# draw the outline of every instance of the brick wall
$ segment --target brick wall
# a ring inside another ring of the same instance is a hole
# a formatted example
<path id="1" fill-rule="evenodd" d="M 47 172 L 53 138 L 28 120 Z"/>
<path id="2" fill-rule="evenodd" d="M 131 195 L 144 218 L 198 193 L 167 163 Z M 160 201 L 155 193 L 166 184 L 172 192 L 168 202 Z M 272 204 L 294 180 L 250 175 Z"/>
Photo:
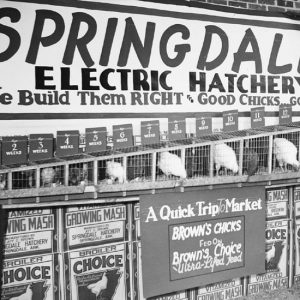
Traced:
<path id="1" fill-rule="evenodd" d="M 212 5 L 219 5 L 229 7 L 233 7 L 243 9 L 260 11 L 276 13 L 282 13 L 287 15 L 293 18 L 300 19 L 300 0 L 140 0 L 143 1 L 170 4 L 193 6 L 199 7 L 201 5 L 205 7 L 207 4 Z"/>

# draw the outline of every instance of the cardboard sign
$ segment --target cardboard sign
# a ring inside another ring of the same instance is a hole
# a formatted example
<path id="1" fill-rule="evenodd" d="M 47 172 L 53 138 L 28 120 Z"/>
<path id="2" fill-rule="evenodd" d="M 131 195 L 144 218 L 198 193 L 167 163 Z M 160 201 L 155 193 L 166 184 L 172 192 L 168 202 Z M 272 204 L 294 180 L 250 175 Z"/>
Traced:
<path id="1" fill-rule="evenodd" d="M 127 206 L 123 205 L 104 206 L 96 205 L 90 205 L 88 206 L 81 206 L 64 208 L 63 211 L 64 245 L 64 251 L 80 248 L 115 242 L 125 241 L 128 240 L 128 231 Z"/>
<path id="2" fill-rule="evenodd" d="M 288 124 L 292 122 L 292 105 L 284 104 L 286 105 L 280 105 L 279 108 L 279 124 L 281 125 Z"/>
<path id="3" fill-rule="evenodd" d="M 140 201 L 141 237 L 143 256 L 143 266 L 144 294 L 146 298 L 170 292 L 176 290 L 183 290 L 199 286 L 199 282 L 206 284 L 253 274 L 258 274 L 265 271 L 264 261 L 265 256 L 262 250 L 265 244 L 265 232 L 260 229 L 265 227 L 265 189 L 261 187 L 247 187 L 243 188 L 217 189 L 209 191 L 196 191 L 181 193 L 169 193 L 162 195 L 142 195 Z M 250 246 L 252 250 L 244 248 Z"/>
<path id="4" fill-rule="evenodd" d="M 15 136 L 11 137 L 3 137 L 2 140 L 2 164 L 5 165 L 22 164 L 26 164 L 28 159 L 28 137 L 26 136 Z"/>
<path id="5" fill-rule="evenodd" d="M 237 131 L 238 129 L 238 110 L 233 110 L 229 111 L 223 112 L 223 131 L 226 132 Z"/>
<path id="6" fill-rule="evenodd" d="M 61 265 L 58 261 L 58 254 L 50 254 L 48 255 L 38 255 L 9 259 L 4 259 L 3 264 L 1 299 L 4 300 L 20 299 L 33 300 L 60 300 L 59 293 L 60 293 L 58 281 L 59 281 L 58 266 Z"/>
<path id="7" fill-rule="evenodd" d="M 259 293 L 262 291 L 270 291 L 283 288 L 287 288 L 289 280 L 288 278 L 289 270 L 289 265 L 288 260 L 289 256 L 288 252 L 289 244 L 289 220 L 274 220 L 266 222 L 266 230 L 265 235 L 266 241 L 265 250 L 266 248 L 265 257 L 265 264 L 266 272 L 262 274 L 258 273 L 260 275 L 253 275 L 249 277 L 249 282 L 247 286 L 248 295 L 254 295 Z"/>
<path id="8" fill-rule="evenodd" d="M 279 218 L 283 219 L 288 217 L 288 189 L 277 189 L 275 190 L 271 190 L 267 191 L 266 208 L 266 215 L 267 219 L 272 219 Z"/>
<path id="9" fill-rule="evenodd" d="M 70 300 L 97 300 L 101 290 L 101 298 L 113 300 L 125 300 L 130 299 L 130 278 L 129 274 L 130 264 L 128 257 L 128 243 L 121 243 L 119 244 L 111 244 L 101 247 L 83 248 L 83 249 L 71 251 L 64 254 L 64 259 L 66 274 L 65 273 L 66 280 L 65 299 Z"/>
<path id="10" fill-rule="evenodd" d="M 124 124 L 122 125 L 114 125 L 113 128 L 113 145 L 115 149 L 119 149 L 123 148 L 132 147 L 133 145 L 133 129 L 132 124 Z"/>
<path id="11" fill-rule="evenodd" d="M 160 128 L 159 121 L 157 120 L 153 120 L 149 121 L 142 121 L 141 124 L 141 141 L 142 145 L 152 144 L 157 143 L 159 143 L 160 139 Z"/>
<path id="12" fill-rule="evenodd" d="M 107 146 L 107 131 L 106 127 L 98 127 L 96 128 L 86 128 L 85 141 L 86 139 L 86 153 L 90 153 L 103 151 L 106 150 Z"/>
<path id="13" fill-rule="evenodd" d="M 73 131 L 57 131 L 56 144 L 56 156 L 60 157 L 67 156 L 75 155 L 79 153 L 79 131 L 75 130 L 71 130 Z"/>
<path id="14" fill-rule="evenodd" d="M 258 107 L 256 108 L 251 108 L 251 128 L 254 129 L 260 128 L 264 126 L 265 126 L 265 108 L 263 107 Z"/>
<path id="15" fill-rule="evenodd" d="M 133 248 L 133 254 L 134 260 L 133 258 L 134 286 L 134 296 L 133 300 L 146 300 L 146 299 L 143 294 L 143 288 L 142 267 L 142 259 L 141 246 L 141 242 L 139 241 L 140 242 L 135 242 L 132 244 Z M 185 291 L 180 291 L 162 295 L 155 297 L 147 298 L 147 300 L 189 300 L 193 299 L 191 296 L 191 291 L 187 290 Z"/>
<path id="16" fill-rule="evenodd" d="M 53 138 L 53 134 L 30 134 L 29 139 L 29 160 L 32 161 L 37 161 L 47 159 L 49 159 L 53 157 L 53 146 L 54 142 Z"/>
<path id="17" fill-rule="evenodd" d="M 186 137 L 186 123 L 185 118 L 177 117 L 169 117 L 168 122 L 168 134 L 169 140 L 178 140 L 185 139 Z"/>
<path id="18" fill-rule="evenodd" d="M 7 229 L 4 241 L 4 255 L 8 258 L 13 258 L 19 256 L 30 255 L 34 255 L 42 253 L 53 253 L 58 251 L 58 237 L 57 210 L 51 209 L 37 209 L 35 210 L 14 210 L 8 211 Z"/>
<path id="19" fill-rule="evenodd" d="M 239 278 L 235 279 L 232 279 L 220 282 L 213 284 L 209 284 L 203 287 L 196 289 L 196 296 L 195 300 L 217 299 L 229 300 L 230 299 L 236 299 L 241 298 L 244 294 L 243 281 Z"/>
<path id="20" fill-rule="evenodd" d="M 200 137 L 204 135 L 207 135 L 212 133 L 212 118 L 211 116 L 201 115 L 203 116 L 199 115 L 196 118 L 196 137 Z"/>

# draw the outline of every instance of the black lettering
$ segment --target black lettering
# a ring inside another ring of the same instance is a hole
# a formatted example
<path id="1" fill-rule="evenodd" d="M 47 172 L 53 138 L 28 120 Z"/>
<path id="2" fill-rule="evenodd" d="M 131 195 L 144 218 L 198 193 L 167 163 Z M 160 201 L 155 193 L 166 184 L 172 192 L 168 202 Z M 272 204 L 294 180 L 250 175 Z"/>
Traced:
<path id="1" fill-rule="evenodd" d="M 14 29 L 10 27 L 0 24 L 0 33 L 2 33 L 6 35 L 9 39 L 10 40 L 7 49 L 0 53 L 0 62 L 3 62 L 11 58 L 18 50 L 20 46 L 21 40 L 19 33 Z M 21 16 L 20 11 L 14 8 L 1 8 L 0 11 L 0 19 L 4 17 L 9 17 L 12 23 L 15 23 L 19 21 Z"/>
<path id="2" fill-rule="evenodd" d="M 272 74 L 280 74 L 290 72 L 292 68 L 292 64 L 288 64 L 280 66 L 277 66 L 276 63 L 283 36 L 282 34 L 278 34 L 278 32 L 275 36 L 274 40 L 270 57 L 269 62 L 268 68 L 268 72 Z"/>
<path id="3" fill-rule="evenodd" d="M 118 19 L 116 18 L 109 18 L 107 24 L 105 36 L 103 44 L 102 51 L 100 59 L 99 64 L 103 66 L 107 66 L 108 64 L 112 46 L 113 40 L 115 35 L 116 29 L 118 23 Z"/>
<path id="4" fill-rule="evenodd" d="M 225 32 L 220 28 L 216 26 L 212 25 L 207 25 L 206 28 L 205 36 L 203 44 L 197 66 L 198 69 L 203 70 L 211 70 L 222 64 L 226 57 L 228 52 L 229 44 L 228 38 Z M 217 34 L 221 40 L 222 44 L 221 50 L 218 56 L 213 60 L 209 62 L 207 62 L 208 53 L 211 46 L 212 36 L 213 34 Z"/>
<path id="5" fill-rule="evenodd" d="M 38 52 L 40 44 L 45 47 L 47 47 L 56 43 L 60 40 L 63 35 L 65 27 L 64 21 L 60 14 L 50 10 L 36 10 L 36 17 L 35 21 L 34 28 L 31 39 L 30 46 L 26 59 L 27 63 L 35 64 L 36 62 Z M 45 22 L 48 19 L 52 20 L 55 24 L 55 29 L 53 33 L 46 37 L 42 37 L 42 34 Z"/>
<path id="6" fill-rule="evenodd" d="M 75 50 L 77 47 L 79 54 L 80 52 L 81 57 L 86 65 L 88 67 L 93 66 L 94 62 L 91 57 L 87 48 L 87 44 L 93 39 L 97 31 L 97 24 L 94 18 L 87 14 L 79 12 L 80 13 L 73 13 L 73 18 L 70 31 L 68 38 L 66 47 L 63 59 L 63 63 L 67 65 L 71 65 L 73 61 Z M 83 22 L 87 24 L 88 28 L 85 34 L 80 38 L 78 38 L 80 27 Z"/>
<path id="7" fill-rule="evenodd" d="M 182 39 L 186 40 L 190 37 L 190 33 L 187 27 L 183 25 L 179 24 L 175 24 L 175 25 L 169 27 L 163 34 L 160 41 L 160 54 L 163 61 L 167 66 L 172 67 L 176 67 L 180 65 L 183 61 L 185 57 L 187 52 L 190 52 L 191 48 L 189 44 L 184 44 L 176 45 L 174 48 L 174 52 L 178 53 L 177 54 L 174 58 L 170 58 L 167 51 L 168 45 L 169 40 L 171 36 L 177 33 L 181 33 Z"/>
<path id="8" fill-rule="evenodd" d="M 47 80 L 53 80 L 53 76 L 47 76 L 45 75 L 45 71 L 53 71 L 53 67 L 40 66 L 36 66 L 35 69 L 35 80 L 36 84 L 35 88 L 38 89 L 43 89 L 52 90 L 56 89 L 56 86 L 54 85 L 46 85 L 45 82 Z"/>
<path id="9" fill-rule="evenodd" d="M 234 54 L 234 60 L 232 68 L 232 71 L 238 73 L 240 68 L 241 63 L 245 61 L 252 61 L 255 63 L 256 73 L 262 73 L 262 65 L 260 53 L 257 41 L 255 36 L 250 28 L 246 30 L 245 34 L 237 52 L 235 53 Z M 248 47 L 250 43 L 253 51 L 251 52 L 246 52 L 246 51 Z"/>
<path id="10" fill-rule="evenodd" d="M 155 27 L 155 23 L 147 22 L 144 42 L 143 46 L 139 37 L 135 26 L 132 18 L 126 18 L 126 24 L 124 36 L 119 56 L 118 62 L 118 66 L 123 67 L 127 65 L 128 58 L 131 46 L 132 45 L 136 53 L 141 64 L 144 68 L 148 67 L 151 53 L 154 35 Z"/>
<path id="11" fill-rule="evenodd" d="M 71 85 L 70 82 L 70 68 L 66 68 L 62 67 L 61 70 L 61 90 L 76 90 L 78 89 L 78 85 Z"/>

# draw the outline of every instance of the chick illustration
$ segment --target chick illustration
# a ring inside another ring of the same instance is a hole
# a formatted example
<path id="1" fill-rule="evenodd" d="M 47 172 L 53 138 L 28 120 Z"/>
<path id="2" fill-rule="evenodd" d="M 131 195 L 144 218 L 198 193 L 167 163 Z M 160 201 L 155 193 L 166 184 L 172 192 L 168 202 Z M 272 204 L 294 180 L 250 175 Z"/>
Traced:
<path id="1" fill-rule="evenodd" d="M 94 294 L 95 294 L 97 298 L 100 295 L 101 291 L 105 290 L 107 287 L 108 279 L 105 272 L 100 280 L 94 283 L 88 285 L 87 288 Z"/>

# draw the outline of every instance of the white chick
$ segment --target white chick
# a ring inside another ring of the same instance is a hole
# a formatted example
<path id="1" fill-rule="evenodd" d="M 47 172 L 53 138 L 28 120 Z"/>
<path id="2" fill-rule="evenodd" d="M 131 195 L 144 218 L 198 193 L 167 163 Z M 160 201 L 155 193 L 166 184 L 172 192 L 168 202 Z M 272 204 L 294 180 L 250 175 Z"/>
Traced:
<path id="1" fill-rule="evenodd" d="M 29 284 L 26 289 L 26 292 L 22 294 L 19 296 L 10 298 L 10 300 L 32 300 L 33 293 L 31 288 L 30 284 Z"/>
<path id="2" fill-rule="evenodd" d="M 181 158 L 176 155 L 166 151 L 167 152 L 162 152 L 160 155 L 160 160 L 159 158 L 158 165 L 159 169 L 167 176 L 172 175 L 180 177 L 181 179 L 185 179 L 187 177 L 187 173 L 183 164 Z"/>
<path id="3" fill-rule="evenodd" d="M 125 179 L 124 173 L 124 169 L 121 163 L 113 161 L 107 161 L 106 166 L 106 172 L 107 174 L 113 182 L 117 179 L 118 179 L 119 183 L 124 183 Z"/>
<path id="4" fill-rule="evenodd" d="M 42 186 L 51 186 L 54 180 L 55 175 L 56 173 L 54 169 L 50 167 L 48 167 L 43 169 L 42 170 L 41 174 L 42 182 Z"/>
<path id="5" fill-rule="evenodd" d="M 231 147 L 224 143 L 219 143 L 221 144 L 215 144 L 214 154 L 213 156 L 213 160 L 215 164 L 217 175 L 219 175 L 219 171 L 221 167 L 223 167 L 230 170 L 234 173 L 237 173 L 239 168 L 237 162 L 237 160 L 235 152 Z"/>
<path id="6" fill-rule="evenodd" d="M 283 165 L 286 170 L 287 165 L 291 165 L 292 166 L 298 170 L 300 166 L 300 164 L 298 160 L 297 162 L 297 148 L 293 143 L 288 140 L 284 138 L 275 138 L 274 141 L 274 154 L 282 171 L 284 171 L 283 167 Z"/>
<path id="7" fill-rule="evenodd" d="M 90 291 L 98 297 L 102 290 L 105 290 L 107 287 L 108 279 L 105 272 L 100 280 L 92 284 L 89 284 L 87 287 Z"/>

